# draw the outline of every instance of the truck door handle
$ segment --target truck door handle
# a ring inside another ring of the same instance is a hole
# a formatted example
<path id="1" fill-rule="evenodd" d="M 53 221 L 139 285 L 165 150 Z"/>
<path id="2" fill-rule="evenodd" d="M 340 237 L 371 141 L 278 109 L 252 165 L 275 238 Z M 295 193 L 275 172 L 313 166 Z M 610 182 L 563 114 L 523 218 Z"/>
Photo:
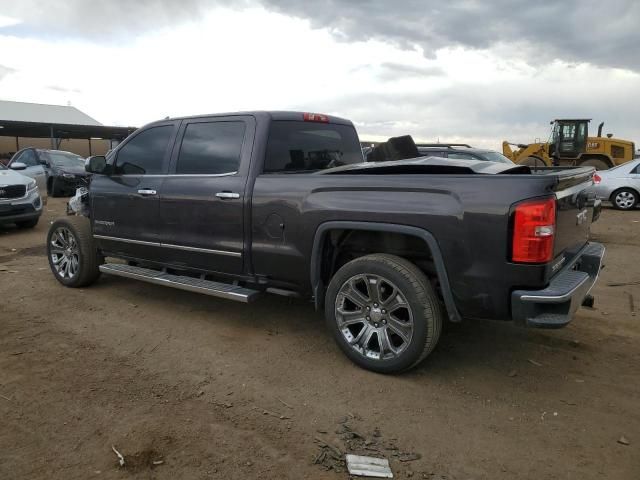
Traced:
<path id="1" fill-rule="evenodd" d="M 217 197 L 223 199 L 237 199 L 241 197 L 238 193 L 230 192 L 222 191 L 224 192 L 219 192 L 214 195 Z"/>
<path id="2" fill-rule="evenodd" d="M 136 192 L 138 192 L 138 194 L 145 196 L 150 196 L 155 195 L 157 194 L 156 190 L 150 189 L 140 189 Z"/>

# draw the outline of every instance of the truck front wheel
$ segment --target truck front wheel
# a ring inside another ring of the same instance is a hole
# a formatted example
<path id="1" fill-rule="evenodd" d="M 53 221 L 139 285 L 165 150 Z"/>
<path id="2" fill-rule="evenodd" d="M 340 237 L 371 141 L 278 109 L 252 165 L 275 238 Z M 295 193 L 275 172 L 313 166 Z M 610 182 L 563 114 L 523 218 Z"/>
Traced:
<path id="1" fill-rule="evenodd" d="M 77 216 L 70 216 L 56 220 L 51 226 L 47 236 L 47 254 L 51 270 L 57 280 L 65 286 L 74 288 L 87 286 L 93 283 L 99 276 L 99 267 L 100 259 L 93 240 L 89 218 Z"/>
<path id="2" fill-rule="evenodd" d="M 422 361 L 435 347 L 439 338 L 443 320 L 442 307 L 428 279 L 415 265 L 400 257 L 386 254 L 374 254 L 358 258 L 341 267 L 330 282 L 325 300 L 325 312 L 328 325 L 341 349 L 353 362 L 366 369 L 382 373 L 391 373 L 410 369 Z"/>

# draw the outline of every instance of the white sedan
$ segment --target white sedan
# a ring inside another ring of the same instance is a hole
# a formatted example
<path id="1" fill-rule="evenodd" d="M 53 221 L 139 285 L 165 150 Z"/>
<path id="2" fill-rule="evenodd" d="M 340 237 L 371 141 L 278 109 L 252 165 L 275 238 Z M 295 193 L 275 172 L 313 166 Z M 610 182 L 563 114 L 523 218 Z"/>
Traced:
<path id="1" fill-rule="evenodd" d="M 595 185 L 591 188 L 596 194 L 599 199 L 610 201 L 614 208 L 622 210 L 631 210 L 635 208 L 640 201 L 640 157 L 632 161 L 608 170 L 601 170 L 596 173 L 594 177 Z"/>

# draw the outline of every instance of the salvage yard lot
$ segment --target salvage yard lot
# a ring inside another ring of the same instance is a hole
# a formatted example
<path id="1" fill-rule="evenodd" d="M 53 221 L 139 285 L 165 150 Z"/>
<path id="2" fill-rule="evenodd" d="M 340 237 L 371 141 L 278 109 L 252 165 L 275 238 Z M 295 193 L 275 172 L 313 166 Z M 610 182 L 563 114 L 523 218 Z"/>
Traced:
<path id="1" fill-rule="evenodd" d="M 0 479 L 146 478 L 311 478 L 348 478 L 336 451 L 389 457 L 396 478 L 459 479 L 640 479 L 640 212 L 606 210 L 592 229 L 594 239 L 607 245 L 606 266 L 594 291 L 595 309 L 581 309 L 571 326 L 559 331 L 522 330 L 505 323 L 473 322 L 447 326 L 437 350 L 418 368 L 404 375 L 384 376 L 358 369 L 341 353 L 325 329 L 322 316 L 304 301 L 267 296 L 250 306 L 104 275 L 93 288 L 66 290 L 51 275 L 43 249 L 48 223 L 63 212 L 66 199 L 50 199 L 40 223 L 33 231 L 0 229 L 0 419 Z M 112 445 L 125 456 L 126 466 L 120 469 Z"/>

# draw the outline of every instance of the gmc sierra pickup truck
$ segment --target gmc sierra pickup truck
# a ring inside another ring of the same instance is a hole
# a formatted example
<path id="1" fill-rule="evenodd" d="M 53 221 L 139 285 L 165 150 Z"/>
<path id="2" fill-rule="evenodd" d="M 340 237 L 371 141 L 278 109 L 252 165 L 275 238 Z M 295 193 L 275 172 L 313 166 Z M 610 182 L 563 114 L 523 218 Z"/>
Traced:
<path id="1" fill-rule="evenodd" d="M 584 189 L 593 185 L 593 168 L 547 168 L 536 170 L 513 164 L 428 157 L 365 164 L 356 131 L 348 120 L 320 114 L 285 112 L 251 112 L 167 119 L 142 127 L 106 156 L 89 157 L 85 168 L 93 175 L 82 216 L 63 217 L 52 224 L 47 239 L 49 264 L 56 278 L 66 287 L 86 287 L 104 273 L 250 303 L 262 292 L 308 298 L 325 311 L 327 323 L 341 350 L 358 365 L 379 372 L 396 372 L 410 368 L 425 358 L 436 346 L 444 320 L 501 319 L 531 327 L 558 328 L 567 324 L 588 295 L 598 275 L 604 252 L 603 246 L 589 241 L 590 224 L 599 215 L 600 203 Z"/>

